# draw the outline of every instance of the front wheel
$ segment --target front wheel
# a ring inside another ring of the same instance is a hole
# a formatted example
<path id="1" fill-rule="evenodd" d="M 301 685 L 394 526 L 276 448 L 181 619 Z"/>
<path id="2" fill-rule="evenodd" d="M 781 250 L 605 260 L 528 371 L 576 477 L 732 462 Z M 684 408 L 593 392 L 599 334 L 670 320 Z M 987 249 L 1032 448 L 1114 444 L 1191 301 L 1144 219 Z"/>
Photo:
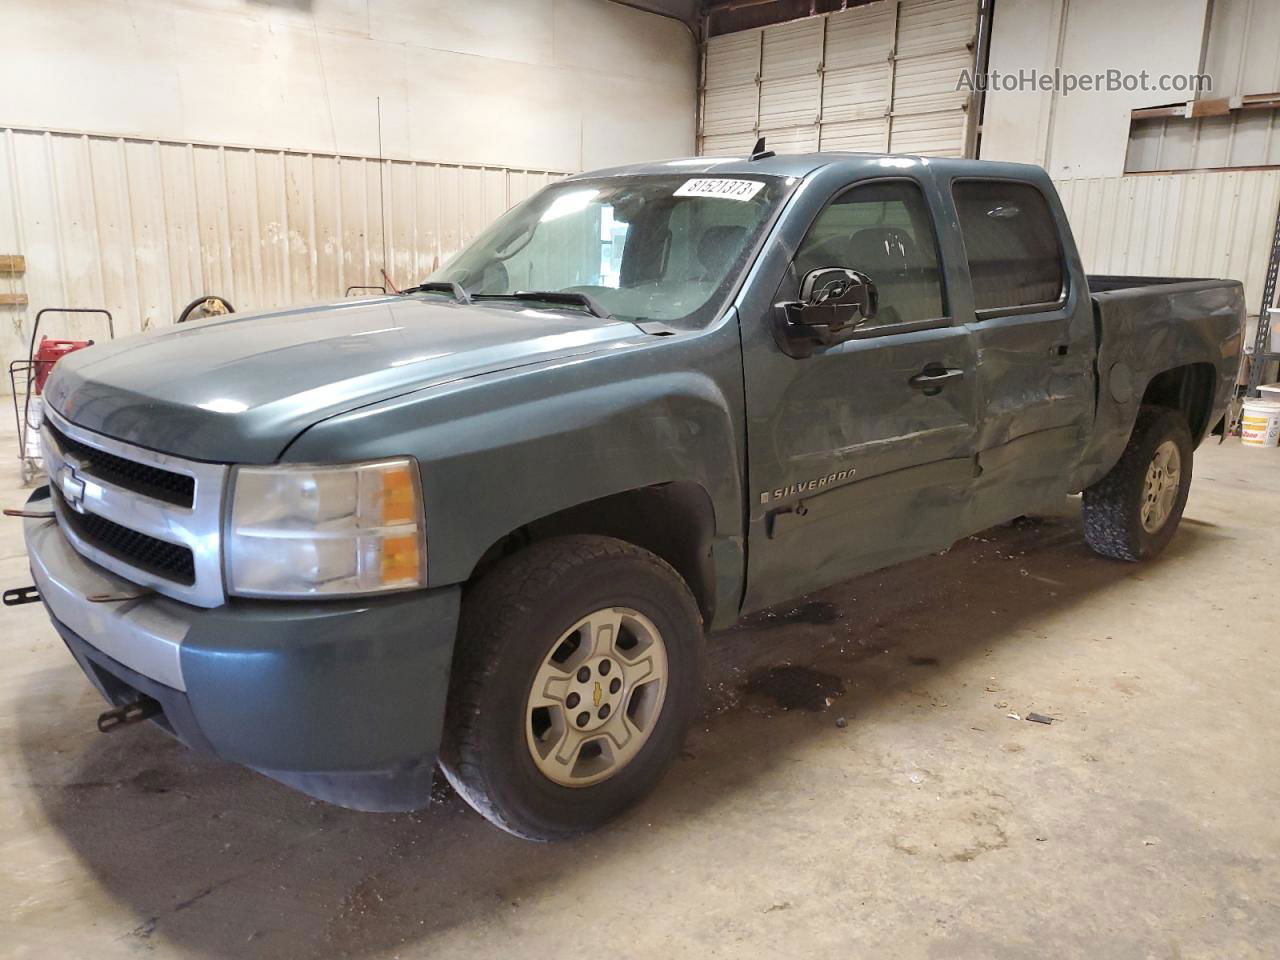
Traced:
<path id="1" fill-rule="evenodd" d="M 1086 540 L 1092 549 L 1105 556 L 1131 561 L 1147 559 L 1163 550 L 1176 532 L 1186 501 L 1192 474 L 1193 444 L 1185 418 L 1178 411 L 1155 407 L 1142 407 L 1128 444 L 1120 459 L 1107 475 L 1083 492 L 1082 513 Z"/>
<path id="2" fill-rule="evenodd" d="M 677 754 L 697 708 L 703 635 L 700 613 L 687 585 L 674 569 L 652 553 L 616 539 L 594 536 L 568 536 L 540 542 L 496 565 L 464 600 L 440 761 L 447 778 L 469 804 L 498 827 L 528 839 L 551 840 L 585 832 L 610 820 L 646 794 Z"/>

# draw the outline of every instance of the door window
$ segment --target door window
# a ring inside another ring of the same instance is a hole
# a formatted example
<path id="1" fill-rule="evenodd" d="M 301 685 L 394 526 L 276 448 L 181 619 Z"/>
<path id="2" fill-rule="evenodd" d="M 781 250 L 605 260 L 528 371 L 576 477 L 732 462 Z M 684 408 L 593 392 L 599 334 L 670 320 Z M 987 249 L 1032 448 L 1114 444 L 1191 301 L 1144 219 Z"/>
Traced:
<path id="1" fill-rule="evenodd" d="M 852 268 L 868 276 L 875 283 L 879 296 L 879 313 L 865 327 L 875 327 L 932 320 L 945 316 L 934 226 L 919 186 L 909 181 L 884 181 L 853 187 L 837 197 L 818 216 L 796 255 L 797 280 L 813 269 L 832 267 Z"/>
<path id="2" fill-rule="evenodd" d="M 1063 290 L 1062 258 L 1058 231 L 1044 197 L 1039 190 L 1029 184 L 998 181 L 965 180 L 954 183 L 953 193 L 967 258 L 977 311 L 981 311 L 1054 304 L 1060 300 Z"/>

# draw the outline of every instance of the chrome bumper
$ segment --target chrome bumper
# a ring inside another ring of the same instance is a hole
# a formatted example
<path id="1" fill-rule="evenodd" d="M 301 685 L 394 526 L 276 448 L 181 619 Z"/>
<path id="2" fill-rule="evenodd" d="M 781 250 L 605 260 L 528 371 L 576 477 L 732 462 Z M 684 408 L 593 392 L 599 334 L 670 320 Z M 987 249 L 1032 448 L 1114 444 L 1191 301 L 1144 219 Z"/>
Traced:
<path id="1" fill-rule="evenodd" d="M 25 519 L 24 531 L 33 577 L 41 597 L 53 616 L 106 655 L 142 675 L 174 689 L 186 691 L 180 654 L 190 623 L 171 612 L 177 605 L 152 594 L 135 600 L 92 602 L 87 597 L 102 594 L 136 593 L 143 588 L 108 571 L 84 558 L 73 548 L 53 519 Z M 26 508 L 33 511 L 53 510 L 51 499 L 29 501 Z"/>

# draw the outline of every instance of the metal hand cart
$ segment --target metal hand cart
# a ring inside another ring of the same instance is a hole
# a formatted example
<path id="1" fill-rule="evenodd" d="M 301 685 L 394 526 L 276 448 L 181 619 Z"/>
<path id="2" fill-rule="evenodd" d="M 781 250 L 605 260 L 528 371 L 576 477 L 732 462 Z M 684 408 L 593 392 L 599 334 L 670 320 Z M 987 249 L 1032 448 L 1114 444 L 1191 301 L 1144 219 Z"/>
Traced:
<path id="1" fill-rule="evenodd" d="M 9 370 L 17 429 L 20 467 L 22 483 L 27 486 L 44 471 L 39 441 L 39 433 L 42 417 L 42 391 L 49 374 L 55 364 L 62 356 L 93 344 L 93 340 L 52 339 L 47 337 L 37 340 L 42 319 L 47 314 L 92 314 L 105 316 L 109 340 L 114 338 L 113 316 L 108 310 L 97 308 L 45 308 L 37 312 L 32 331 L 27 359 L 10 361 Z"/>

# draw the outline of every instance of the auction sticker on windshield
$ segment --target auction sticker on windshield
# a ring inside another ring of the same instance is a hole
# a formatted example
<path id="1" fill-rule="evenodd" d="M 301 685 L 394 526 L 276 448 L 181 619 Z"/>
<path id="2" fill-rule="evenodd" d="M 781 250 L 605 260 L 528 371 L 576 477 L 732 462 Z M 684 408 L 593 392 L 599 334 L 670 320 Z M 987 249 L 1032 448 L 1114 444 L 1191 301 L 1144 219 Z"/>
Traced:
<path id="1" fill-rule="evenodd" d="M 714 178 L 697 178 L 689 180 L 673 192 L 676 197 L 713 197 L 744 201 L 750 201 L 765 184 L 761 181 Z"/>

